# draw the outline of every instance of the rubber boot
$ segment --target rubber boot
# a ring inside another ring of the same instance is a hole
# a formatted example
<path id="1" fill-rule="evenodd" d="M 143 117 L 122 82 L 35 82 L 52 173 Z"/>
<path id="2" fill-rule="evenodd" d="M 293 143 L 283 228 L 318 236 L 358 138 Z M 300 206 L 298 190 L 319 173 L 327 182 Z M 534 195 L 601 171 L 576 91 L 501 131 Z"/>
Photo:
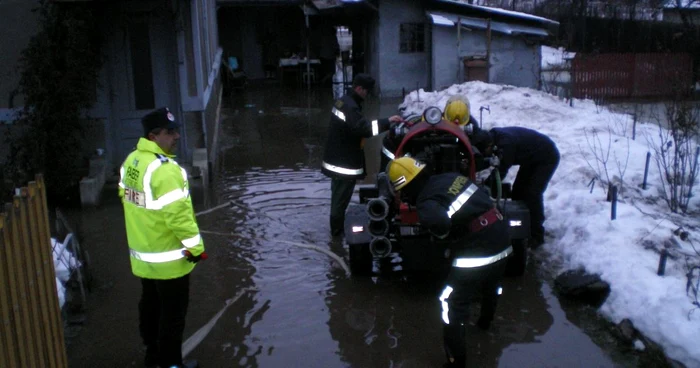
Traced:
<path id="1" fill-rule="evenodd" d="M 465 326 L 460 323 L 454 323 L 452 324 L 443 324 L 443 332 L 444 346 L 447 359 L 447 363 L 443 367 L 456 368 L 464 368 L 466 365 L 466 347 Z"/>
<path id="2" fill-rule="evenodd" d="M 156 346 L 147 346 L 146 348 L 146 352 L 144 360 L 144 366 L 147 368 L 157 368 L 158 366 L 158 350 Z"/>

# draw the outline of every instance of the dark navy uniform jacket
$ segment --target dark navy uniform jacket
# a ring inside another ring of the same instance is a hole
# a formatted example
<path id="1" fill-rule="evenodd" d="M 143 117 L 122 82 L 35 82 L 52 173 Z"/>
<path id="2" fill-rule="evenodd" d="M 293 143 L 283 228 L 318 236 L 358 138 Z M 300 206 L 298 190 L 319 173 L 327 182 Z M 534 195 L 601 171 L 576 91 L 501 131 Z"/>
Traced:
<path id="1" fill-rule="evenodd" d="M 364 153 L 362 145 L 362 139 L 374 136 L 388 129 L 390 124 L 388 119 L 382 119 L 371 121 L 367 120 L 362 114 L 362 98 L 352 91 L 335 102 L 331 112 L 331 117 L 322 165 L 322 172 L 327 176 L 334 178 L 365 178 L 365 168 Z"/>
<path id="2" fill-rule="evenodd" d="M 510 240 L 507 222 L 500 220 L 476 233 L 469 233 L 470 223 L 481 215 L 494 208 L 494 203 L 486 190 L 478 186 L 466 177 L 454 172 L 432 175 L 417 197 L 416 206 L 420 224 L 438 237 L 442 238 L 448 235 L 453 239 L 458 252 L 466 253 L 472 256 L 486 256 L 499 253 L 510 246 Z"/>
<path id="3" fill-rule="evenodd" d="M 559 161 L 559 152 L 554 142 L 547 136 L 531 129 L 520 127 L 505 127 L 503 128 L 493 128 L 489 131 L 494 143 L 501 152 L 499 171 L 503 179 L 511 166 L 518 165 L 547 164 Z"/>

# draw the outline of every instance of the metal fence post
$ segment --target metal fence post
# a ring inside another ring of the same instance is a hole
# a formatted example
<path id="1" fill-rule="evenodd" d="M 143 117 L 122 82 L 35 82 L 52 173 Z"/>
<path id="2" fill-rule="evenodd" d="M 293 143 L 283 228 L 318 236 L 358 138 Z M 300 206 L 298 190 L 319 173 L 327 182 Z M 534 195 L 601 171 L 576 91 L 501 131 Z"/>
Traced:
<path id="1" fill-rule="evenodd" d="M 643 178 L 642 189 L 645 190 L 647 189 L 647 183 L 648 171 L 650 162 L 651 154 L 650 152 L 647 152 L 646 159 L 644 174 Z"/>
<path id="2" fill-rule="evenodd" d="M 611 214 L 611 220 L 615 220 L 616 218 L 617 196 L 618 198 L 618 187 L 613 185 L 612 190 L 612 195 Z"/>

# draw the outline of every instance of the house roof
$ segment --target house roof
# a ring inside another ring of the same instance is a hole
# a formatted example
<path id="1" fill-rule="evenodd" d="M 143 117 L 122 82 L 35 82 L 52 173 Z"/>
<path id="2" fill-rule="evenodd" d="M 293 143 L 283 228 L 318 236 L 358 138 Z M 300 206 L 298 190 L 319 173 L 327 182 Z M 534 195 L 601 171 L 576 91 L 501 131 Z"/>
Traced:
<path id="1" fill-rule="evenodd" d="M 485 29 L 489 28 L 489 22 L 487 18 L 477 18 L 445 13 L 428 11 L 426 13 L 431 20 L 433 24 L 444 26 L 454 26 L 459 22 L 462 26 L 470 28 Z M 492 31 L 510 35 L 529 35 L 543 37 L 551 36 L 546 27 L 541 27 L 491 20 L 490 27 Z"/>
<path id="2" fill-rule="evenodd" d="M 271 5 L 275 6 L 284 5 L 294 6 L 301 5 L 305 2 L 302 0 L 216 0 L 217 4 L 220 5 L 248 6 L 266 6 Z"/>
<path id="3" fill-rule="evenodd" d="M 491 7 L 470 4 L 454 0 L 431 0 L 428 5 L 428 9 L 454 14 L 469 16 L 477 18 L 491 18 L 506 23 L 520 22 L 534 25 L 559 26 L 559 22 L 542 17 L 529 14 Z"/>
<path id="4" fill-rule="evenodd" d="M 377 0 L 312 0 L 308 1 L 304 0 L 217 0 L 217 4 L 221 5 L 244 6 L 266 6 L 270 5 L 275 6 L 281 6 L 288 5 L 295 6 L 297 5 L 302 6 L 307 3 L 319 11 L 334 10 L 349 6 L 352 6 L 356 4 L 363 5 L 376 9 L 377 4 Z"/>

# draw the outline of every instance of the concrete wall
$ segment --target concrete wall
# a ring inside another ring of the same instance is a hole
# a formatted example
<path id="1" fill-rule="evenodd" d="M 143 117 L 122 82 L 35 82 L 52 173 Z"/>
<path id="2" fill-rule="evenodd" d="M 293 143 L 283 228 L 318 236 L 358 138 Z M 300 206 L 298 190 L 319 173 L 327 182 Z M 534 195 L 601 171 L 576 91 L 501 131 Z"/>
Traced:
<path id="1" fill-rule="evenodd" d="M 429 83 L 429 34 L 424 9 L 418 1 L 392 0 L 385 0 L 379 3 L 379 16 L 378 53 L 379 60 L 378 89 L 382 97 L 392 97 L 401 96 L 403 87 L 408 91 L 418 88 L 427 88 Z M 424 53 L 399 53 L 400 39 L 400 27 L 401 23 L 426 23 L 426 41 Z"/>
<path id="2" fill-rule="evenodd" d="M 507 84 L 522 87 L 527 87 L 538 89 L 540 84 L 540 60 L 539 45 L 528 45 L 522 38 L 493 33 L 492 39 L 490 81 L 492 83 Z"/>
<path id="3" fill-rule="evenodd" d="M 463 70 L 458 56 L 456 44 L 457 40 L 456 31 L 456 27 L 451 27 L 435 25 L 432 28 L 432 75 L 430 88 L 433 90 L 440 90 L 455 84 L 460 83 L 463 79 Z"/>
<path id="4" fill-rule="evenodd" d="M 219 77 L 216 81 L 212 89 L 212 93 L 208 103 L 203 113 L 205 118 L 206 140 L 206 146 L 198 146 L 201 147 L 206 147 L 211 158 L 212 156 L 211 148 L 213 148 L 215 132 L 218 125 L 217 122 L 220 105 L 220 100 L 221 80 Z M 191 148 L 197 148 L 196 146 Z"/>
<path id="5" fill-rule="evenodd" d="M 367 33 L 365 41 L 367 42 L 365 54 L 365 64 L 366 72 L 373 75 L 377 80 L 380 74 L 379 52 L 380 48 L 379 23 L 379 19 L 373 19 L 367 26 Z M 375 93 L 380 91 L 381 86 L 377 86 Z"/>
<path id="6" fill-rule="evenodd" d="M 455 27 L 432 25 L 432 53 L 433 67 L 432 88 L 438 90 L 464 81 L 465 75 L 462 59 L 475 56 L 485 56 L 487 51 L 486 33 L 484 30 L 462 31 L 458 58 L 457 53 L 457 32 Z M 491 55 L 489 77 L 489 83 L 508 84 L 522 87 L 539 88 L 540 58 L 539 45 L 526 43 L 522 37 L 501 34 L 493 32 L 491 40 Z"/>

